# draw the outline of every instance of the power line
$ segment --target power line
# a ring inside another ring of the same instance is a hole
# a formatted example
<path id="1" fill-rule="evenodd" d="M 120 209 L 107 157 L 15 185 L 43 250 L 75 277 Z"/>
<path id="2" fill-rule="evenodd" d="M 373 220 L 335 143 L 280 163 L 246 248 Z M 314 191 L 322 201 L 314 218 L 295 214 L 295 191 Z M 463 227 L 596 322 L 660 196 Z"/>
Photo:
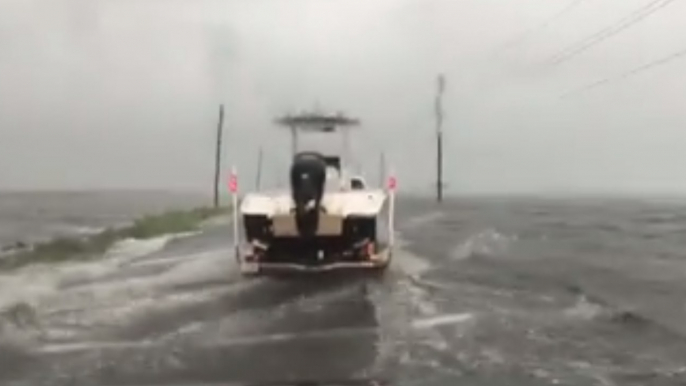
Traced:
<path id="1" fill-rule="evenodd" d="M 505 42 L 495 49 L 493 55 L 511 48 L 521 43 L 526 42 L 527 38 L 534 35 L 534 34 L 542 31 L 549 27 L 554 21 L 564 16 L 575 8 L 585 0 L 573 0 L 561 10 L 536 26 L 526 30 L 518 36 Z"/>
<path id="2" fill-rule="evenodd" d="M 669 4 L 675 0 L 653 0 L 621 19 L 616 23 L 604 28 L 597 32 L 588 36 L 560 51 L 551 57 L 547 62 L 556 65 L 561 63 L 577 55 L 628 28 L 655 12 Z"/>
<path id="3" fill-rule="evenodd" d="M 644 19 L 674 2 L 676 0 L 652 0 L 651 2 L 643 6 L 621 19 L 616 23 L 605 28 L 595 33 L 560 51 L 551 57 L 546 62 L 556 66 L 578 55 L 594 46 L 642 21 Z"/>
<path id="4" fill-rule="evenodd" d="M 686 49 L 683 49 L 672 54 L 654 61 L 644 64 L 620 75 L 619 76 L 606 78 L 599 80 L 588 85 L 571 91 L 561 95 L 560 98 L 563 99 L 572 95 L 588 91 L 597 88 L 614 81 L 623 80 L 629 78 L 638 74 L 669 63 L 676 60 L 686 57 Z"/>

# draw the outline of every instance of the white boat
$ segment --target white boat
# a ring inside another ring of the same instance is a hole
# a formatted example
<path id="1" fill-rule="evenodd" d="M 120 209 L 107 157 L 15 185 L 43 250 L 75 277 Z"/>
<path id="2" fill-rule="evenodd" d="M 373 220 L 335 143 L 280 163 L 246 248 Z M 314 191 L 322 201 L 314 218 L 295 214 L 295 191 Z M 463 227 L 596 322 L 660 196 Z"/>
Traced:
<path id="1" fill-rule="evenodd" d="M 318 272 L 345 269 L 385 269 L 391 260 L 393 242 L 395 201 L 394 197 L 395 179 L 391 178 L 388 186 L 370 187 L 362 176 L 349 173 L 347 161 L 349 154 L 348 138 L 350 129 L 359 126 L 359 121 L 342 116 L 307 113 L 278 119 L 277 123 L 290 129 L 293 155 L 290 168 L 290 189 L 272 192 L 250 192 L 244 195 L 235 213 L 234 226 L 234 236 L 236 240 L 236 257 L 244 274 L 260 274 L 278 272 Z M 313 132 L 331 135 L 341 135 L 343 140 L 343 150 L 337 154 L 323 154 L 313 151 L 301 151 L 299 141 L 300 136 Z"/>

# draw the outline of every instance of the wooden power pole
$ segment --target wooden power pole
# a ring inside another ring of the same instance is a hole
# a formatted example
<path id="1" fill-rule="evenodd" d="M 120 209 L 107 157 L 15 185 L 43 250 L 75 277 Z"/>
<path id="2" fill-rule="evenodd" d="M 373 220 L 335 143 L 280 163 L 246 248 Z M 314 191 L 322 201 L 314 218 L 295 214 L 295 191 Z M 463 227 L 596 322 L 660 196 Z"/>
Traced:
<path id="1" fill-rule="evenodd" d="M 443 198 L 443 145 L 442 141 L 443 133 L 442 125 L 443 121 L 442 99 L 445 88 L 445 78 L 442 74 L 437 77 L 437 93 L 435 103 L 436 125 L 437 153 L 437 161 L 436 196 L 438 202 L 441 202 Z"/>
<path id="2" fill-rule="evenodd" d="M 224 107 L 222 103 L 219 110 L 219 119 L 217 127 L 215 162 L 214 189 L 214 198 L 213 203 L 215 208 L 219 206 L 219 184 L 221 169 L 221 153 L 222 137 L 224 114 Z"/>

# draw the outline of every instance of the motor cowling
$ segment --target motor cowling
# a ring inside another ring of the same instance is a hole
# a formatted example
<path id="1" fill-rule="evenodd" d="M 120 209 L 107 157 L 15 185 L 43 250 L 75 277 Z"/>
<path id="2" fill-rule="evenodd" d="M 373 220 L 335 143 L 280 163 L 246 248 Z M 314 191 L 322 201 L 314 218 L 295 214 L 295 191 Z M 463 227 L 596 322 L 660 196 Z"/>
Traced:
<path id="1" fill-rule="evenodd" d="M 319 153 L 315 152 L 302 152 L 295 155 L 291 166 L 290 173 L 291 193 L 295 206 L 296 225 L 300 234 L 304 236 L 310 236 L 315 234 L 318 226 L 321 201 L 324 193 L 327 166 L 325 157 Z"/>

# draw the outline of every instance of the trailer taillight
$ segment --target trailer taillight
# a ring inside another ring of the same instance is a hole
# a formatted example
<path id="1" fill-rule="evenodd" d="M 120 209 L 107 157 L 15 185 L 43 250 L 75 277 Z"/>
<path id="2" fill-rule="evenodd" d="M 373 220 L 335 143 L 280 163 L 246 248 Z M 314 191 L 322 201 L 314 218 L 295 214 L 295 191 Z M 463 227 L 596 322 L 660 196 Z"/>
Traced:
<path id="1" fill-rule="evenodd" d="M 375 252 L 375 246 L 373 242 L 369 242 L 366 247 L 367 249 L 367 253 L 369 256 L 373 256 Z"/>

